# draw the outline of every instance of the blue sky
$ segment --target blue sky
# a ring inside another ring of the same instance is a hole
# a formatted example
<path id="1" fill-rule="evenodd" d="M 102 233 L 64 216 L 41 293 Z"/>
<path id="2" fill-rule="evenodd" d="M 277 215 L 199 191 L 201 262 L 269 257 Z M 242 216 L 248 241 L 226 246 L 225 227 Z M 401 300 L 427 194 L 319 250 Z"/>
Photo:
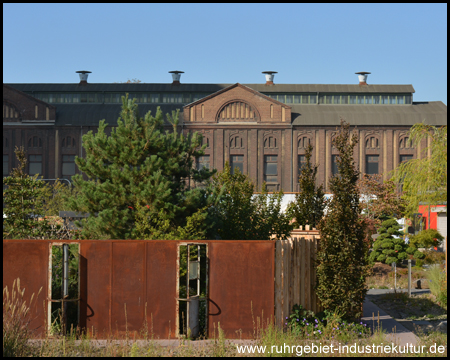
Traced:
<path id="1" fill-rule="evenodd" d="M 88 81 L 94 83 L 109 83 L 136 79 L 152 83 L 171 83 L 170 70 L 186 71 L 180 79 L 185 83 L 265 83 L 262 71 L 269 70 L 278 71 L 274 83 L 325 84 L 351 84 L 359 82 L 354 72 L 369 71 L 368 84 L 412 84 L 416 90 L 414 101 L 439 100 L 447 104 L 447 4 L 3 4 L 3 82 L 8 83 L 75 83 L 79 81 L 77 70 L 92 70 Z"/>

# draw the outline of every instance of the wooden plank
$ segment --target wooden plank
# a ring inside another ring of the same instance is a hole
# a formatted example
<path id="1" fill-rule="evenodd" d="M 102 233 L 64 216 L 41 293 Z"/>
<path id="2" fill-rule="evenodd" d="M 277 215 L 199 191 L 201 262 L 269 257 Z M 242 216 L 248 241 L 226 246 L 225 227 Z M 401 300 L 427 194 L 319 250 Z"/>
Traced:
<path id="1" fill-rule="evenodd" d="M 293 245 L 294 247 L 293 251 L 294 261 L 293 271 L 294 285 L 294 292 L 293 303 L 295 304 L 299 304 L 299 298 L 300 300 L 299 293 L 299 285 L 300 281 L 299 272 L 299 242 L 297 237 L 296 237 Z"/>
<path id="2" fill-rule="evenodd" d="M 290 248 L 290 242 L 291 241 L 287 240 L 284 242 L 283 261 L 283 276 L 284 274 L 283 283 L 283 320 L 285 323 L 285 319 L 289 314 L 289 265 L 290 265 L 289 261 L 290 257 L 289 258 Z"/>
<path id="3" fill-rule="evenodd" d="M 311 303 L 310 299 L 311 295 L 310 286 L 311 285 L 310 280 L 310 240 L 306 238 L 305 249 L 306 260 L 305 263 L 305 307 L 307 310 L 311 310 Z"/>
<path id="4" fill-rule="evenodd" d="M 300 268 L 300 303 L 304 308 L 305 304 L 305 241 L 304 237 L 300 237 L 302 238 L 299 238 L 300 252 L 300 263 L 301 261 Z"/>
<path id="5" fill-rule="evenodd" d="M 281 240 L 277 240 L 275 248 L 275 324 L 282 327 L 282 267 L 282 261 L 281 263 L 282 257 L 281 258 L 282 250 L 282 245 Z"/>
<path id="6" fill-rule="evenodd" d="M 318 311 L 317 303 L 316 298 L 316 290 L 315 292 L 316 278 L 315 264 L 316 258 L 316 240 L 314 236 L 313 239 L 311 243 L 312 257 L 311 275 L 312 283 L 312 292 L 311 296 L 312 302 L 312 307 L 314 312 L 317 313 Z"/>

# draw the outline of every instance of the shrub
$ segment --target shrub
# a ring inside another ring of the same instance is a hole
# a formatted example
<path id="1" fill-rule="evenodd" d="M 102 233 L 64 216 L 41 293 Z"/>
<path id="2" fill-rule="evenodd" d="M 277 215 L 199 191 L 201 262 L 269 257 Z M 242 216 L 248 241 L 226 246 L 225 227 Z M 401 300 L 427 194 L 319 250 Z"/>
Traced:
<path id="1" fill-rule="evenodd" d="M 424 262 L 427 264 L 438 264 L 443 263 L 441 262 L 445 260 L 445 253 L 441 252 L 438 252 L 434 250 L 428 250 L 424 252 L 423 251 L 424 257 Z"/>
<path id="2" fill-rule="evenodd" d="M 20 279 L 15 279 L 10 293 L 7 286 L 3 290 L 3 357 L 9 357 L 24 356 L 28 349 L 28 341 L 31 335 L 31 333 L 28 326 L 31 320 L 30 313 L 30 309 L 33 303 L 37 298 L 42 289 L 40 289 L 35 300 L 33 293 L 30 300 L 30 305 L 27 305 L 24 297 L 25 289 L 20 289 Z"/>
<path id="3" fill-rule="evenodd" d="M 428 230 L 423 230 L 418 233 L 417 235 L 411 236 L 410 243 L 413 246 L 417 248 L 421 247 L 425 248 L 436 247 L 434 246 L 439 246 L 444 238 L 436 229 L 426 229 Z"/>
<path id="4" fill-rule="evenodd" d="M 374 243 L 372 251 L 369 258 L 371 262 L 379 261 L 388 264 L 395 262 L 398 264 L 403 260 L 407 258 L 407 252 L 408 246 L 402 238 L 403 232 L 400 231 L 401 227 L 394 218 L 390 218 L 382 222 L 381 226 L 378 231 L 379 235 Z M 394 236 L 400 237 L 396 239 Z"/>

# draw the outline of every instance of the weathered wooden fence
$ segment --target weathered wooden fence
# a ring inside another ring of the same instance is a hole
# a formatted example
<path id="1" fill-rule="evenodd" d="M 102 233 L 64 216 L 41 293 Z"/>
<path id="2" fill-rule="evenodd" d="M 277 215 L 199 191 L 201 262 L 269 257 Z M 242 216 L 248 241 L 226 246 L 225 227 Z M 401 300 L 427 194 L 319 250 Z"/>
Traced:
<path id="1" fill-rule="evenodd" d="M 306 230 L 299 229 L 292 232 L 289 240 L 277 240 L 275 250 L 275 322 L 282 328 L 286 322 L 286 318 L 292 310 L 292 307 L 296 304 L 302 305 L 305 309 L 318 312 L 323 310 L 320 304 L 314 289 L 316 277 L 315 266 L 316 255 L 319 243 L 319 233 L 316 229 L 310 230 L 308 226 Z"/>

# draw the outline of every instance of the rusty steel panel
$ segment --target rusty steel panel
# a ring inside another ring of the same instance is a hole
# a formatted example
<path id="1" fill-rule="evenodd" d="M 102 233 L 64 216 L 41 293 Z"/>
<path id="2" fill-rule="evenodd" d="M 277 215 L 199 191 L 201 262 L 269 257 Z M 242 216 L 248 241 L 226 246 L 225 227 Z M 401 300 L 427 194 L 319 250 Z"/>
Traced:
<path id="1" fill-rule="evenodd" d="M 112 309 L 111 314 L 113 333 L 117 331 L 122 334 L 128 331 L 129 334 L 135 331 L 139 332 L 142 328 L 144 322 L 145 290 L 146 281 L 145 264 L 145 242 L 113 242 L 112 251 L 112 289 L 111 293 L 112 299 Z"/>
<path id="2" fill-rule="evenodd" d="M 82 240 L 80 244 L 80 274 L 81 300 L 80 325 L 85 328 L 91 333 L 93 328 L 95 338 L 124 337 L 127 332 L 130 337 L 135 337 L 143 336 L 144 324 L 147 319 L 148 337 L 152 335 L 156 338 L 173 338 L 175 334 L 176 308 L 177 241 L 111 240 Z"/>
<path id="3" fill-rule="evenodd" d="M 177 274 L 178 268 L 177 263 L 178 241 L 147 241 L 147 281 L 146 285 L 147 317 L 149 331 L 152 327 L 155 338 L 167 339 L 175 337 L 175 333 L 177 318 Z"/>
<path id="4" fill-rule="evenodd" d="M 227 338 L 252 338 L 258 327 L 264 327 L 268 321 L 273 321 L 274 315 L 274 251 L 275 242 L 271 241 L 210 241 L 209 246 L 209 291 L 208 334 L 210 338 L 214 337 L 214 328 L 217 336 L 218 322 L 224 331 Z"/>
<path id="5" fill-rule="evenodd" d="M 93 329 L 96 336 L 101 338 L 111 332 L 111 263 L 112 243 L 107 241 L 96 241 L 84 240 L 80 242 L 80 309 L 80 328 L 86 328 L 91 334 Z"/>
<path id="6" fill-rule="evenodd" d="M 30 311 L 31 320 L 30 329 L 34 332 L 32 337 L 40 337 L 45 334 L 47 303 L 46 299 L 47 295 L 49 260 L 49 242 L 44 240 L 3 240 L 3 288 L 7 286 L 11 297 L 11 290 L 14 279 L 20 278 L 20 288 L 25 289 L 24 298 L 29 306 L 31 295 L 34 293 L 33 305 Z M 37 299 L 36 298 L 41 287 L 42 289 Z"/>

